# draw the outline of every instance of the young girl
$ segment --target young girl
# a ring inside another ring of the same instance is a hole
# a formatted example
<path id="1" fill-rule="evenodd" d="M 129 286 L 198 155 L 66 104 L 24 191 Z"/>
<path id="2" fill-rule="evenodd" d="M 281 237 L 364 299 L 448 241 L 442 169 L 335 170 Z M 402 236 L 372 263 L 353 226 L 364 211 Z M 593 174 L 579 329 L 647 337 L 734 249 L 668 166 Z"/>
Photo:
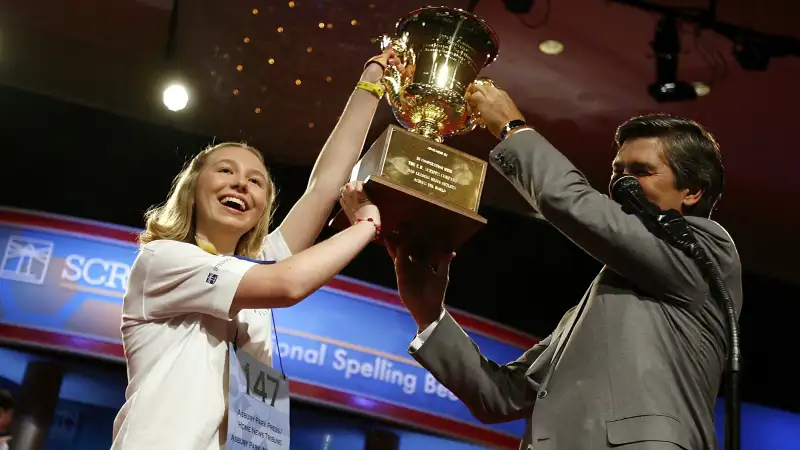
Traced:
<path id="1" fill-rule="evenodd" d="M 146 213 L 146 227 L 140 238 L 142 246 L 132 269 L 123 303 L 122 334 L 128 368 L 126 402 L 115 419 L 112 449 L 150 449 L 201 450 L 226 447 L 229 342 L 267 364 L 272 362 L 271 308 L 291 307 L 316 291 L 347 265 L 367 244 L 380 236 L 379 210 L 366 199 L 360 184 L 345 184 L 359 155 L 382 91 L 378 83 L 387 64 L 397 65 L 396 55 L 390 50 L 370 60 L 337 125 L 317 159 L 307 189 L 278 228 L 267 234 L 275 190 L 260 153 L 247 145 L 225 143 L 204 150 L 191 160 L 176 178 L 166 203 Z M 338 198 L 352 225 L 331 238 L 311 247 Z M 279 261 L 274 264 L 259 264 L 246 258 Z"/>

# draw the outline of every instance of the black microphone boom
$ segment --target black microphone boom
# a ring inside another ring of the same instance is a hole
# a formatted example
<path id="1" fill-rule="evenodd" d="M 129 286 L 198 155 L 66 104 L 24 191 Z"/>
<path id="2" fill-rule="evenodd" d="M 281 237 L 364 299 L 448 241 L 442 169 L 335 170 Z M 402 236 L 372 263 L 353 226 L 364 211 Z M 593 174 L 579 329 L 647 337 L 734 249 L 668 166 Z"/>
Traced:
<path id="1" fill-rule="evenodd" d="M 726 391 L 725 450 L 740 450 L 740 405 L 739 386 L 741 366 L 738 325 L 734 303 L 728 292 L 717 265 L 707 254 L 697 241 L 685 218 L 675 210 L 664 211 L 647 199 L 637 179 L 629 175 L 624 175 L 614 182 L 611 187 L 611 197 L 622 206 L 625 212 L 639 216 L 655 235 L 683 251 L 697 263 L 712 288 L 713 297 L 726 314 L 728 346 L 728 353 L 726 363 Z"/>

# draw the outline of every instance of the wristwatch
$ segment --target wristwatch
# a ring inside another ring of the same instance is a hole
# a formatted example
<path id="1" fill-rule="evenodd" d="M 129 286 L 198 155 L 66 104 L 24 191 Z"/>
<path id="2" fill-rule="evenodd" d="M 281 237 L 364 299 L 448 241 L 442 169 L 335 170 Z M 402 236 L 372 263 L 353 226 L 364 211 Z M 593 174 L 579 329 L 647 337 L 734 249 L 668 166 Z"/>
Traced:
<path id="1" fill-rule="evenodd" d="M 516 119 L 518 120 L 512 120 L 502 127 L 499 137 L 501 141 L 505 139 L 509 132 L 517 128 L 527 126 L 527 123 L 523 120 Z"/>

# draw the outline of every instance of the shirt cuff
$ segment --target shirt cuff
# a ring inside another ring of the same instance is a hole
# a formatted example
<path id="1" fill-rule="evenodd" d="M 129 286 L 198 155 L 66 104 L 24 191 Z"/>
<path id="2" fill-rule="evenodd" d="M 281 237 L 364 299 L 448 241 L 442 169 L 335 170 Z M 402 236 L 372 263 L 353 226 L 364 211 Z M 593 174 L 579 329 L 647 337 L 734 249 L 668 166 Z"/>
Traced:
<path id="1" fill-rule="evenodd" d="M 525 125 L 521 127 L 520 127 L 514 131 L 511 135 L 506 136 L 504 140 L 509 138 L 514 135 L 521 132 L 530 131 L 535 131 L 533 127 L 529 125 Z"/>
<path id="2" fill-rule="evenodd" d="M 424 345 L 425 342 L 429 337 L 438 324 L 444 317 L 446 312 L 444 308 L 439 317 L 421 332 L 417 336 L 410 344 L 410 351 L 415 352 Z"/>

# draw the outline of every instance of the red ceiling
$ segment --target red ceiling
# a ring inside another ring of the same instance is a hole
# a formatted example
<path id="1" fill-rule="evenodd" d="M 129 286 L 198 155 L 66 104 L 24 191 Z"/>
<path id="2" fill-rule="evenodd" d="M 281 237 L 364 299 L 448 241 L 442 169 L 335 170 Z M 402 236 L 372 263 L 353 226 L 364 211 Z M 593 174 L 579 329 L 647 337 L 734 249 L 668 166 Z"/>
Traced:
<path id="1" fill-rule="evenodd" d="M 177 65 L 195 89 L 189 109 L 170 115 L 157 103 L 165 72 L 164 57 L 170 6 L 166 0 L 103 2 L 71 2 L 69 9 L 56 0 L 2 0 L 4 36 L 0 69 L 1 83 L 50 94 L 147 120 L 159 122 L 202 133 L 247 139 L 260 147 L 269 158 L 295 164 L 310 164 L 335 122 L 365 59 L 377 52 L 370 38 L 389 31 L 398 17 L 427 2 L 418 1 L 332 0 L 296 0 L 293 9 L 288 1 L 245 0 L 182 2 L 177 39 Z M 686 25 L 680 75 L 689 81 L 699 80 L 712 83 L 711 95 L 688 103 L 656 104 L 645 91 L 655 75 L 649 45 L 657 17 L 639 10 L 601 0 L 551 0 L 547 23 L 532 29 L 522 23 L 540 24 L 547 3 L 539 0 L 533 12 L 521 18 L 507 12 L 500 0 L 482 0 L 475 11 L 494 27 L 500 39 L 500 58 L 485 71 L 520 104 L 530 122 L 563 151 L 599 187 L 604 186 L 613 154 L 610 144 L 615 125 L 634 114 L 661 111 L 688 116 L 706 125 L 717 137 L 723 148 L 727 179 L 725 194 L 717 219 L 732 232 L 747 267 L 800 282 L 800 240 L 794 232 L 800 225 L 792 200 L 800 191 L 793 145 L 800 93 L 798 86 L 799 59 L 774 59 L 766 72 L 744 72 L 731 56 L 732 42 L 706 31 L 698 36 Z M 797 33 L 798 2 L 762 1 L 756 5 L 732 0 L 720 1 L 720 16 L 725 20 L 776 33 Z M 494 174 L 488 181 L 483 203 L 528 213 L 519 196 Z M 484 156 L 495 142 L 481 131 L 449 141 L 449 145 Z M 564 54 L 547 57 L 536 48 L 542 39 L 558 39 L 566 45 Z M 371 139 L 392 121 L 386 105 L 379 111 Z M 702 5 L 703 1 L 660 1 L 669 5 Z M 468 1 L 448 0 L 438 4 L 465 7 Z M 318 22 L 333 25 L 319 29 Z"/>

